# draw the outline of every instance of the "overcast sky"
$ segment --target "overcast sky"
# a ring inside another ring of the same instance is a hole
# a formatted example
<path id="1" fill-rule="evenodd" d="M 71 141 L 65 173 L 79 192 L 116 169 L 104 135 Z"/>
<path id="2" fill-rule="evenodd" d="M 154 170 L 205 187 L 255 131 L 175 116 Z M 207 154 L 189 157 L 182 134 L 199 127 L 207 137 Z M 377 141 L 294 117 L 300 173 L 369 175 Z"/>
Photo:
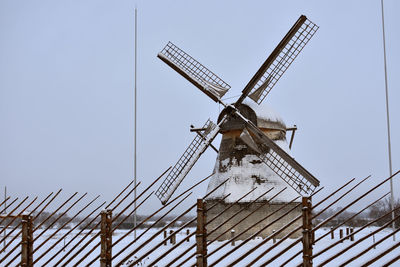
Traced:
<path id="1" fill-rule="evenodd" d="M 0 0 L 0 185 L 15 196 L 40 195 L 63 188 L 66 194 L 77 191 L 94 196 L 101 193 L 103 200 L 109 200 L 133 178 L 134 44 L 134 7 L 138 7 L 138 148 L 138 179 L 146 186 L 169 166 L 174 164 L 194 137 L 189 131 L 190 123 L 200 127 L 209 117 L 216 120 L 220 108 L 205 95 L 158 59 L 156 55 L 168 41 L 172 41 L 218 75 L 233 87 L 226 96 L 237 96 L 255 72 L 301 14 L 320 26 L 319 30 L 264 101 L 281 115 L 288 126 L 298 126 L 291 154 L 330 191 L 354 177 L 361 178 L 371 174 L 371 181 L 362 188 L 361 192 L 389 175 L 380 1 L 183 1 L 28 1 Z M 385 0 L 385 13 L 393 172 L 400 169 L 400 16 L 400 1 Z M 203 156 L 184 182 L 180 191 L 211 173 L 215 163 L 216 153 L 210 149 Z M 394 182 L 396 198 L 400 196 L 400 176 Z M 204 195 L 206 188 L 205 183 L 192 197 Z M 152 208 L 160 206 L 155 196 L 150 202 Z M 219 147 L 219 138 L 213 142 Z"/>

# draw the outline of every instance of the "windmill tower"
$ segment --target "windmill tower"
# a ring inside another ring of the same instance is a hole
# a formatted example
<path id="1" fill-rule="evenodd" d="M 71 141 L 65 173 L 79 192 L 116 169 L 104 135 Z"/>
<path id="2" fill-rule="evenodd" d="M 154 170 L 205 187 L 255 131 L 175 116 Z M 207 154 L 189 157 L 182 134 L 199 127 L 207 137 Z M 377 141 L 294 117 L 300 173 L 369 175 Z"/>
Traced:
<path id="1" fill-rule="evenodd" d="M 295 190 L 287 185 L 281 178 L 259 159 L 257 152 L 244 142 L 240 136 L 245 128 L 244 124 L 237 120 L 232 120 L 222 125 L 220 131 L 222 137 L 214 170 L 207 189 L 207 193 L 211 193 L 207 199 L 207 206 L 214 206 L 207 214 L 208 218 L 216 218 L 209 223 L 209 229 L 215 229 L 209 238 L 223 240 L 230 238 L 230 228 L 233 227 L 239 233 L 246 232 L 237 239 L 245 239 L 265 225 L 280 216 L 287 210 L 295 207 L 301 201 L 300 194 Z M 247 101 L 238 108 L 242 113 L 260 128 L 262 132 L 289 154 L 290 150 L 286 138 L 286 125 L 277 113 L 264 105 L 260 106 Z M 260 236 L 265 237 L 271 234 L 274 229 L 276 230 L 294 220 L 297 215 L 301 214 L 301 206 L 299 206 L 272 226 L 261 232 Z M 285 235 L 300 224 L 300 220 L 293 223 L 277 236 L 280 237 Z M 266 216 L 270 216 L 268 221 L 248 230 L 251 224 Z M 224 185 L 216 190 L 212 190 L 225 181 Z M 282 208 L 286 205 L 282 212 L 272 213 Z M 242 211 L 235 215 L 242 207 L 247 207 Z M 291 236 L 300 236 L 300 231 Z"/>
<path id="2" fill-rule="evenodd" d="M 206 149 L 211 146 L 214 139 L 221 132 L 223 136 L 216 168 L 220 172 L 215 174 L 209 185 L 209 189 L 216 185 L 219 180 L 218 176 L 229 175 L 235 170 L 244 172 L 243 163 L 250 156 L 253 165 L 250 169 L 259 168 L 258 180 L 252 174 L 245 179 L 251 179 L 261 184 L 272 178 L 280 185 L 284 184 L 298 195 L 310 195 L 319 184 L 318 180 L 287 153 L 278 143 L 284 140 L 285 132 L 284 124 L 274 123 L 270 119 L 262 120 L 262 114 L 256 114 L 257 106 L 261 104 L 270 91 L 318 29 L 316 25 L 302 15 L 296 22 L 248 83 L 242 91 L 241 96 L 232 104 L 223 103 L 222 98 L 230 88 L 228 84 L 185 52 L 170 42 L 164 48 L 158 55 L 158 57 L 216 102 L 221 104 L 224 108 L 219 117 L 217 123 L 207 120 L 203 127 L 197 129 L 197 135 L 167 176 L 156 192 L 156 196 L 160 199 L 163 204 L 167 203 L 174 192 Z M 210 201 L 218 198 L 218 194 L 214 194 Z M 266 127 L 274 124 L 278 129 Z M 239 184 L 239 189 L 243 189 L 245 184 Z"/>

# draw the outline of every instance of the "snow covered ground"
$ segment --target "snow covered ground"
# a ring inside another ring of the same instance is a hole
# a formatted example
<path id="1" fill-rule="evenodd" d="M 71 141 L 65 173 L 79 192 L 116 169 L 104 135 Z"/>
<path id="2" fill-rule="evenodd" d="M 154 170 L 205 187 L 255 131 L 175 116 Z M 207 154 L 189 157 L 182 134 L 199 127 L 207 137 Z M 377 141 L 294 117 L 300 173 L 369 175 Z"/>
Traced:
<path id="1" fill-rule="evenodd" d="M 163 252 L 172 247 L 170 243 L 160 246 L 158 249 L 152 250 L 163 238 L 162 234 L 158 235 L 135 256 L 140 256 L 144 253 L 153 250 L 153 252 L 142 261 L 143 266 L 147 266 Z M 371 227 L 361 231 L 355 235 L 355 241 L 346 240 L 340 244 L 313 260 L 315 267 L 324 260 L 337 253 L 349 245 L 377 228 Z M 357 245 L 353 248 L 338 257 L 325 266 L 337 266 L 368 247 L 373 244 L 373 237 L 369 238 Z M 381 252 L 386 250 L 394 244 L 392 237 L 386 240 L 347 266 L 358 266 L 370 259 L 375 257 Z M 260 242 L 262 238 L 257 238 L 249 242 L 219 263 L 218 266 L 225 266 Z M 157 263 L 157 266 L 164 266 L 179 255 L 195 242 L 193 235 L 189 242 L 185 242 L 175 250 Z M 135 248 L 153 236 L 160 229 L 152 229 L 138 240 L 138 243 L 128 249 L 113 261 L 113 266 Z M 328 235 L 320 241 L 314 247 L 314 254 L 331 244 L 339 239 L 339 230 L 336 230 L 334 240 Z M 61 230 L 34 254 L 34 260 L 48 248 L 60 239 L 68 230 Z M 238 264 L 238 266 L 243 266 L 259 255 L 263 251 L 272 245 L 274 241 L 270 240 L 245 259 Z M 262 258 L 256 265 L 259 265 L 273 256 L 285 247 L 291 244 L 294 240 L 290 239 L 285 241 Z M 282 263 L 292 255 L 302 249 L 301 242 L 271 264 L 271 266 L 277 266 Z M 52 255 L 64 247 L 64 240 L 62 240 L 44 257 L 34 266 L 42 266 Z M 371 266 L 380 266 L 396 256 L 400 254 L 400 248 L 397 248 L 376 262 Z M 234 247 L 230 243 L 208 259 L 209 265 L 221 257 Z M 113 249 L 113 256 L 134 239 L 132 234 L 116 245 Z M 81 239 L 76 237 L 76 240 L 67 247 L 55 259 L 47 265 L 52 267 L 62 256 L 66 254 L 76 241 Z M 34 243 L 34 249 L 55 231 L 56 230 L 49 230 Z M 78 266 L 82 266 L 88 263 L 101 252 L 99 246 L 88 258 Z M 84 249 L 82 253 L 67 266 L 72 265 L 95 245 L 98 242 L 93 242 L 91 245 Z M 377 242 L 391 231 L 390 229 L 385 229 L 375 235 L 375 241 Z M 113 242 L 126 233 L 126 230 L 117 230 L 113 236 Z M 224 242 L 215 242 L 208 246 L 209 254 Z M 316 239 L 320 236 L 326 233 L 330 229 L 322 228 L 316 232 Z M 185 231 L 178 233 L 176 238 L 178 242 L 186 236 L 186 228 Z M 302 261 L 301 254 L 288 266 L 294 266 Z M 74 231 L 67 236 L 65 243 L 72 239 L 79 231 Z M 0 258 L 3 258 L 6 254 L 14 245 L 10 245 L 7 249 L 6 253 L 1 253 Z M 191 266 L 195 261 L 194 257 L 184 266 Z M 3 267 L 12 257 L 9 256 L 5 261 L 0 264 Z M 142 229 L 137 232 L 138 237 L 144 230 Z M 96 260 L 94 266 L 99 266 L 99 260 Z M 194 252 L 193 248 L 186 256 L 188 256 Z M 242 241 L 236 241 L 235 246 L 239 245 Z M 393 266 L 400 266 L 400 261 L 398 263 Z M 20 251 L 19 248 L 13 255 Z M 14 265 L 19 262 L 14 261 Z M 99 236 L 96 240 L 100 241 Z"/>

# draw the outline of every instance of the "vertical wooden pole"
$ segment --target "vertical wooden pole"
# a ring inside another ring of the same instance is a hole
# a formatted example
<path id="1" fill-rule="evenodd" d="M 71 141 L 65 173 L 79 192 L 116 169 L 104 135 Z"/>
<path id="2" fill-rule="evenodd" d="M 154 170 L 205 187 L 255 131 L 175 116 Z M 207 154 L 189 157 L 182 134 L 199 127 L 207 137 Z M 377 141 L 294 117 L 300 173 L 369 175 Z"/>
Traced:
<path id="1" fill-rule="evenodd" d="M 312 216 L 311 212 L 312 208 L 311 203 L 311 197 L 303 197 L 302 200 L 302 207 L 303 227 L 302 225 L 303 231 L 303 265 L 305 267 L 311 267 L 313 266 L 312 261 L 312 253 L 313 255 L 312 246 L 313 239 L 312 228 Z"/>
<path id="2" fill-rule="evenodd" d="M 354 236 L 353 231 L 354 233 L 354 229 L 352 226 L 350 229 L 350 241 L 354 241 Z"/>
<path id="3" fill-rule="evenodd" d="M 177 244 L 176 243 L 176 236 L 173 230 L 170 230 L 170 243 L 173 245 Z"/>
<path id="4" fill-rule="evenodd" d="M 207 251 L 207 245 L 206 238 L 207 234 L 205 226 L 206 222 L 206 203 L 202 200 L 204 199 L 197 199 L 197 221 L 196 240 L 197 248 L 196 255 L 197 267 L 207 267 L 207 257 L 206 259 Z"/>
<path id="5" fill-rule="evenodd" d="M 21 266 L 28 267 L 34 266 L 33 265 L 33 240 L 32 221 L 32 217 L 28 215 L 22 215 L 22 239 L 21 246 L 22 244 L 21 253 Z"/>
<path id="6" fill-rule="evenodd" d="M 112 265 L 112 211 L 110 210 L 103 210 L 101 213 L 101 245 L 100 266 L 103 267 L 111 267 Z"/>

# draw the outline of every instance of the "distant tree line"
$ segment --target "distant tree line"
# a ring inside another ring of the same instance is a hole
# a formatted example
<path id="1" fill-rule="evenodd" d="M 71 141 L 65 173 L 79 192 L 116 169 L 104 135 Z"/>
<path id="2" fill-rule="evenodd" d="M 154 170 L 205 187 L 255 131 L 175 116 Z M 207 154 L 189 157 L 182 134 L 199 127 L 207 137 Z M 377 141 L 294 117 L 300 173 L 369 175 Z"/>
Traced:
<path id="1" fill-rule="evenodd" d="M 80 222 L 84 218 L 77 217 L 71 220 L 71 216 L 67 214 L 62 215 L 61 213 L 57 213 L 50 217 L 51 212 L 43 212 L 33 220 L 34 227 L 40 226 L 41 229 L 49 228 L 60 229 L 58 228 L 70 229 Z M 137 221 L 138 229 L 149 228 L 147 227 L 157 228 L 161 228 L 165 226 L 169 223 L 174 220 L 175 216 L 167 216 L 163 217 L 159 216 L 154 216 L 146 221 L 147 216 L 141 215 L 137 215 Z M 113 222 L 113 226 L 119 225 L 117 229 L 132 229 L 134 226 L 134 219 L 133 214 L 126 219 L 126 215 L 121 215 Z M 100 216 L 87 226 L 89 222 L 93 220 L 93 217 L 88 218 L 82 223 L 78 227 L 78 229 L 88 228 L 89 229 L 94 228 L 98 224 L 99 224 L 96 228 L 100 228 Z M 169 226 L 171 227 L 178 227 L 192 220 L 195 216 L 184 216 Z M 19 218 L 14 220 L 10 227 L 14 227 L 18 225 L 21 221 Z M 0 225 L 3 226 L 7 225 L 12 219 L 7 217 Z M 188 227 L 196 227 L 196 222 L 189 224 Z M 33 217 L 37 216 L 34 213 Z M 59 219 L 56 221 L 57 217 Z"/>
<path id="2" fill-rule="evenodd" d="M 335 226 L 344 222 L 345 226 L 355 227 L 359 227 L 364 225 L 381 217 L 377 222 L 373 223 L 374 226 L 381 226 L 383 225 L 392 219 L 391 211 L 390 198 L 385 199 L 381 200 L 376 203 L 363 212 L 355 216 L 354 215 L 359 211 L 346 211 L 342 212 L 333 218 L 327 223 L 323 226 L 330 227 Z M 342 210 L 342 207 L 338 207 L 336 208 L 332 208 L 325 211 L 320 215 L 316 218 L 314 224 L 318 224 L 337 213 L 338 211 Z M 394 209 L 399 208 L 400 206 L 400 201 L 399 199 L 394 202 Z M 395 226 L 396 228 L 400 227 L 400 218 L 395 221 Z M 400 216 L 400 209 L 395 211 L 395 216 Z M 390 213 L 383 217 L 382 216 L 386 213 Z"/>

